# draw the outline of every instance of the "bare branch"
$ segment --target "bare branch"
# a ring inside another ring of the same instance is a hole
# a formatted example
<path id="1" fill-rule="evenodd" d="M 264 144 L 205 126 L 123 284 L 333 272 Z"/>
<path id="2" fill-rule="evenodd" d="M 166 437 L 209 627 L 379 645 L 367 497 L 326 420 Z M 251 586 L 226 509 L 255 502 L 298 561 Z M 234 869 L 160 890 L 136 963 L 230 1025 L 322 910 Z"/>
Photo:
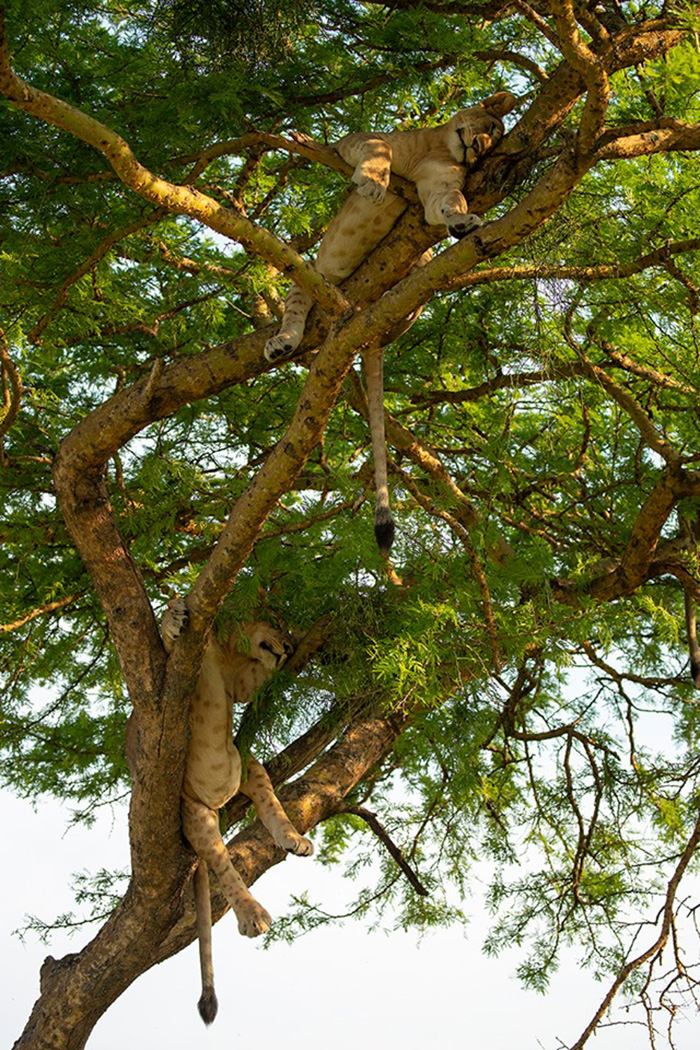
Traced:
<path id="1" fill-rule="evenodd" d="M 376 816 L 363 806 L 348 805 L 340 808 L 338 813 L 346 813 L 358 816 L 367 824 L 382 843 L 401 870 L 417 894 L 421 896 L 428 896 L 429 892 L 422 883 L 415 872 L 406 860 L 398 846 L 393 842 L 388 833 Z"/>
<path id="2" fill-rule="evenodd" d="M 589 1038 L 595 1031 L 619 990 L 632 973 L 650 959 L 658 957 L 667 942 L 673 923 L 675 897 L 680 883 L 686 870 L 700 843 L 700 815 L 699 815 L 692 833 L 681 855 L 673 875 L 668 883 L 663 911 L 661 928 L 657 939 L 644 951 L 621 967 L 614 981 L 593 1017 L 579 1038 L 572 1046 L 570 1050 L 582 1050 Z"/>

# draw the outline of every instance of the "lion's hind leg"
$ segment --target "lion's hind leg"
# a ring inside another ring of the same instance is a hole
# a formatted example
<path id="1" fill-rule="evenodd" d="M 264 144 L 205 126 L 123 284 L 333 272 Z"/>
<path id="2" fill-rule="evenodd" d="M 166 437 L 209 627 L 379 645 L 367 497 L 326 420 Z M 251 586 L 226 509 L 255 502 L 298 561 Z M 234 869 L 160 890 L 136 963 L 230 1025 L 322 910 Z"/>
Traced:
<path id="1" fill-rule="evenodd" d="M 182 801 L 182 821 L 184 833 L 197 854 L 216 874 L 222 891 L 236 914 L 239 931 L 243 936 L 254 937 L 267 931 L 271 924 L 271 916 L 251 895 L 239 873 L 235 870 L 219 830 L 218 813 L 207 806 L 184 795 Z"/>
<path id="2" fill-rule="evenodd" d="M 270 362 L 274 362 L 288 355 L 299 346 L 303 337 L 307 317 L 314 301 L 300 288 L 293 283 L 286 298 L 284 312 L 279 333 L 267 340 L 264 349 L 264 356 Z"/>

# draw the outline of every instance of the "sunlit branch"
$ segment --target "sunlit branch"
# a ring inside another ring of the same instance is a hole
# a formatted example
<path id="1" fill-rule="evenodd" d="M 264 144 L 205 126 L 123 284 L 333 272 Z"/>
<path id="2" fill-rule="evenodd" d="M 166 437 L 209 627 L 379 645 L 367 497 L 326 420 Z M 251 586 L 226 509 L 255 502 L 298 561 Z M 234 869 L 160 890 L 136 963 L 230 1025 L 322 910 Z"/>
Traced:
<path id="1" fill-rule="evenodd" d="M 186 181 L 193 181 L 214 160 L 224 156 L 241 154 L 253 150 L 257 153 L 273 151 L 281 151 L 293 154 L 336 171 L 350 179 L 354 170 L 333 147 L 319 143 L 307 135 L 294 132 L 290 138 L 265 132 L 252 132 L 243 136 L 223 141 L 196 153 L 185 155 L 175 158 L 175 162 L 181 164 L 192 163 L 194 166 Z M 392 173 L 388 187 L 391 192 L 409 201 L 417 201 L 418 197 L 414 187 L 410 182 Z"/>
<path id="2" fill-rule="evenodd" d="M 601 338 L 598 341 L 608 358 L 619 367 L 624 370 L 648 381 L 661 388 L 677 390 L 687 396 L 698 397 L 698 390 L 691 386 L 646 365 L 641 365 L 628 356 L 616 350 L 605 340 Z"/>
<path id="3" fill-rule="evenodd" d="M 603 62 L 582 40 L 576 22 L 572 0 L 558 0 L 552 7 L 552 14 L 557 27 L 561 50 L 567 60 L 583 79 L 587 88 L 587 97 L 577 135 L 577 148 L 584 153 L 590 148 L 603 127 L 610 95 L 610 88 L 606 71 Z"/>
<path id="4" fill-rule="evenodd" d="M 482 268 L 456 276 L 446 289 L 466 288 L 497 281 L 520 280 L 569 280 L 579 282 L 592 282 L 598 280 L 610 280 L 627 278 L 656 266 L 666 268 L 668 259 L 672 256 L 694 251 L 700 248 L 700 237 L 674 242 L 667 242 L 662 246 L 635 259 L 624 263 L 604 263 L 585 266 L 521 265 Z"/>
<path id="5" fill-rule="evenodd" d="M 612 129 L 603 133 L 597 146 L 596 156 L 598 161 L 622 159 L 630 159 L 662 152 L 677 151 L 695 151 L 700 149 L 700 124 L 687 124 L 673 118 L 665 117 L 656 121 L 639 123 L 628 127 Z"/>
<path id="6" fill-rule="evenodd" d="M 68 595 L 61 599 L 53 602 L 48 603 L 31 611 L 12 623 L 0 624 L 0 633 L 8 633 L 17 629 L 37 618 L 54 612 L 64 608 L 69 605 L 82 595 L 78 593 Z"/>
<path id="7" fill-rule="evenodd" d="M 585 371 L 581 363 L 569 363 L 534 372 L 499 375 L 474 387 L 462 391 L 438 390 L 416 390 L 411 392 L 411 400 L 419 404 L 457 404 L 470 403 L 490 396 L 499 390 L 522 389 L 547 383 L 583 375 Z"/>
<path id="8" fill-rule="evenodd" d="M 545 19 L 529 4 L 522 0 L 515 0 L 513 7 L 532 23 L 544 37 L 558 49 L 561 47 L 559 39 L 555 31 L 549 25 Z"/>
<path id="9" fill-rule="evenodd" d="M 506 49 L 489 49 L 475 52 L 474 57 L 483 61 L 492 62 L 507 62 L 517 66 L 529 73 L 539 82 L 543 84 L 549 79 L 548 75 L 533 59 L 514 51 Z"/>
<path id="10" fill-rule="evenodd" d="M 635 398 L 631 396 L 627 390 L 620 386 L 601 368 L 582 355 L 582 363 L 590 379 L 601 386 L 610 397 L 618 404 L 634 423 L 645 443 L 667 462 L 672 467 L 679 465 L 681 457 L 677 451 L 661 437 L 647 413 Z"/>

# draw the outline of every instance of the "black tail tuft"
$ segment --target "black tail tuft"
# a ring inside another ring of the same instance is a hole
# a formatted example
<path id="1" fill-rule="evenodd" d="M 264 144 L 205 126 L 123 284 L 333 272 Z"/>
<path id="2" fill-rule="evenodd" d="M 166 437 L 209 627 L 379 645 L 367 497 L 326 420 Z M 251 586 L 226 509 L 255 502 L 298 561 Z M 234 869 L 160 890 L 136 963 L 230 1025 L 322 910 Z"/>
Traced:
<path id="1" fill-rule="evenodd" d="M 218 1008 L 218 1001 L 213 987 L 203 991 L 198 1003 L 198 1009 L 201 1017 L 206 1025 L 210 1025 L 214 1020 L 217 1014 Z"/>
<path id="2" fill-rule="evenodd" d="M 691 679 L 695 688 L 700 690 L 700 662 L 698 659 L 691 655 L 690 664 Z"/>
<path id="3" fill-rule="evenodd" d="M 375 535 L 379 550 L 383 557 L 388 557 L 390 551 L 394 541 L 395 533 L 395 526 L 389 508 L 380 508 L 375 515 L 374 529 Z"/>

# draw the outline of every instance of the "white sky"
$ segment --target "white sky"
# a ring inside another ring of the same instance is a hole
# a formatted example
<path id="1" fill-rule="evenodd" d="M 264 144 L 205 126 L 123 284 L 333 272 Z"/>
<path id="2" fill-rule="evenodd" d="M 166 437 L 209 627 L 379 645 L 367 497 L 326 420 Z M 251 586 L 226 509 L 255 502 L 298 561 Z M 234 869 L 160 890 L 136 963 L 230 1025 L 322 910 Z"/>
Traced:
<path id="1" fill-rule="evenodd" d="M 608 987 L 597 983 L 570 958 L 544 996 L 524 991 L 512 976 L 521 955 L 515 950 L 493 961 L 479 951 L 489 924 L 480 901 L 465 904 L 474 917 L 468 927 L 434 932 L 421 939 L 401 932 L 368 934 L 358 922 L 311 932 L 291 946 L 276 944 L 266 951 L 238 934 L 234 918 L 228 914 L 213 930 L 219 1016 L 207 1030 L 195 1010 L 200 988 L 196 945 L 141 977 L 102 1018 L 88 1043 L 90 1050 L 123 1050 L 124 1046 L 152 1050 L 228 1050 L 254 1039 L 263 1049 L 282 1042 L 286 1050 L 376 1050 L 416 1050 L 435 1044 L 443 1050 L 559 1050 L 577 1038 Z M 12 933 L 30 913 L 47 920 L 73 907 L 70 885 L 72 872 L 128 865 L 125 817 L 108 818 L 93 829 L 75 828 L 65 833 L 67 811 L 48 801 L 35 813 L 28 803 L 0 796 L 0 816 L 7 859 L 10 851 L 22 858 L 16 866 L 6 859 L 1 869 L 0 898 L 3 992 L 0 1002 L 0 1045 L 10 1047 L 21 1032 L 38 992 L 38 970 L 43 957 L 78 950 L 90 937 L 85 929 L 71 938 L 60 932 L 45 946 L 30 934 L 23 945 Z M 356 888 L 341 878 L 340 870 L 324 869 L 312 859 L 290 858 L 259 880 L 254 892 L 273 916 L 287 910 L 290 894 L 306 891 L 330 910 L 342 911 Z M 643 1027 L 619 1024 L 603 1030 L 588 1043 L 591 1050 L 643 1050 L 648 1045 Z M 700 1044 L 700 1015 L 692 1011 L 676 1033 L 676 1050 L 696 1050 Z M 629 1017 L 619 1009 L 612 1019 L 623 1022 Z M 36 863 L 38 847 L 45 863 Z"/>

